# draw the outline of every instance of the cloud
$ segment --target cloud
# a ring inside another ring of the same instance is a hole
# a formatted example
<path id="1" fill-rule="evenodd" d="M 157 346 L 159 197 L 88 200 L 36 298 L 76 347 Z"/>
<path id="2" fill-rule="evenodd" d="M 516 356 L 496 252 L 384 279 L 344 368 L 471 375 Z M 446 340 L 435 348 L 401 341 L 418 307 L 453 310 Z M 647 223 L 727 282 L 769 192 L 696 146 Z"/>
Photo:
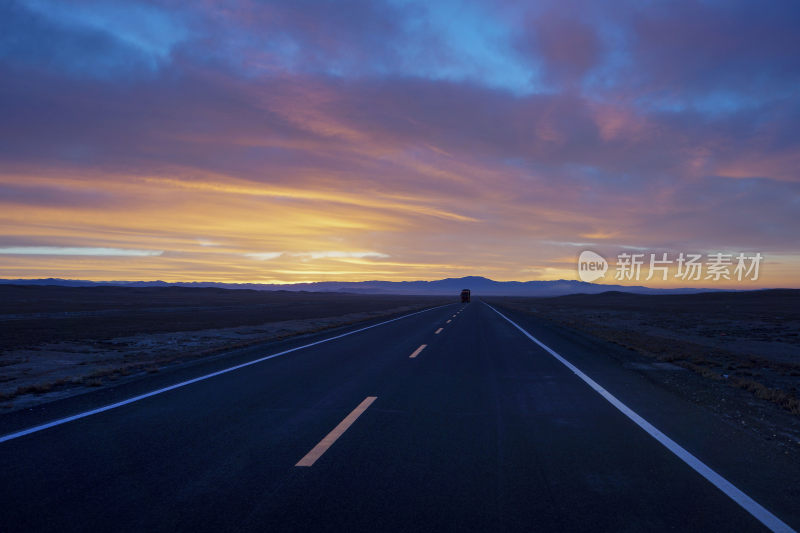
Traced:
<path id="1" fill-rule="evenodd" d="M 369 251 L 365 252 L 355 252 L 333 251 L 318 251 L 316 252 L 305 252 L 292 254 L 299 257 L 310 257 L 311 259 L 330 258 L 342 259 L 343 258 L 386 258 L 391 257 L 387 254 Z"/>
<path id="2" fill-rule="evenodd" d="M 783 99 L 794 93 L 800 82 L 800 57 L 793 51 L 800 47 L 800 36 L 796 30 L 800 17 L 800 6 L 791 2 L 779 2 L 767 9 L 748 1 L 706 2 L 684 0 L 635 10 L 630 24 L 632 68 L 627 71 L 629 83 L 639 84 L 650 93 L 653 103 L 662 105 L 691 106 L 712 112 L 745 108 L 776 98 Z"/>
<path id="3" fill-rule="evenodd" d="M 48 255 L 71 256 L 115 256 L 136 257 L 159 256 L 163 254 L 163 251 L 108 248 L 78 247 L 17 246 L 15 247 L 0 247 L 0 255 Z"/>
<path id="4" fill-rule="evenodd" d="M 245 253 L 244 256 L 250 258 L 259 260 L 266 261 L 278 258 L 282 256 L 285 252 L 262 252 L 260 253 Z"/>
<path id="5" fill-rule="evenodd" d="M 292 257 L 304 259 L 348 259 L 352 258 L 365 259 L 378 259 L 391 257 L 387 254 L 368 251 L 364 252 L 342 251 L 317 251 L 315 252 L 271 252 L 249 253 L 243 254 L 247 257 L 259 260 L 271 260 L 283 257 Z"/>
<path id="6" fill-rule="evenodd" d="M 796 7 L 782 3 L 767 9 L 741 2 L 599 3 L 582 1 L 431 3 L 414 2 L 249 2 L 175 4 L 79 2 L 71 9 L 39 0 L 0 6 L 0 116 L 0 241 L 9 246 L 49 246 L 168 251 L 161 255 L 131 257 L 129 269 L 159 277 L 295 281 L 313 278 L 433 277 L 483 273 L 507 280 L 524 275 L 565 276 L 564 247 L 590 239 L 606 246 L 740 248 L 785 255 L 797 249 L 800 148 Z M 120 276 L 119 265 L 95 255 L 91 267 L 78 256 L 59 255 L 49 262 L 54 272 Z M 45 267 L 5 253 L 0 273 L 16 276 Z"/>
<path id="7" fill-rule="evenodd" d="M 13 0 L 0 6 L 0 59 L 20 67 L 32 66 L 60 71 L 72 76 L 86 76 L 103 79 L 144 71 L 153 71 L 169 61 L 174 48 L 187 37 L 187 30 L 166 11 L 150 4 L 130 1 L 79 1 L 67 3 L 50 0 Z"/>
<path id="8" fill-rule="evenodd" d="M 13 205 L 63 206 L 67 205 L 89 207 L 99 205 L 119 205 L 118 199 L 104 191 L 96 189 L 87 189 L 79 190 L 61 183 L 52 184 L 44 187 L 40 184 L 24 184 L 4 183 L 0 180 L 0 204 Z"/>
<path id="9" fill-rule="evenodd" d="M 523 36 L 519 39 L 518 47 L 529 56 L 537 58 L 542 64 L 545 72 L 549 79 L 557 84 L 565 83 L 569 85 L 581 81 L 585 74 L 600 61 L 603 51 L 603 45 L 594 28 L 581 20 L 572 13 L 565 13 L 552 10 L 547 12 L 529 16 Z"/>

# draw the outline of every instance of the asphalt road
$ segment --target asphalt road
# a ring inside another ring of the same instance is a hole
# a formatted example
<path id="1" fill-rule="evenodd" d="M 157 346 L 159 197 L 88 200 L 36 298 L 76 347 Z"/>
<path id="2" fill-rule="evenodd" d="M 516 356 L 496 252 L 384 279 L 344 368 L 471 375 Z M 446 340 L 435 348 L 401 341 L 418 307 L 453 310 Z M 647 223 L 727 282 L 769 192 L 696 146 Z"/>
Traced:
<path id="1" fill-rule="evenodd" d="M 580 377 L 485 304 L 475 301 L 430 310 L 230 371 L 92 415 L 0 442 L 0 531 L 765 531 L 761 522 L 594 390 Z M 796 466 L 775 457 L 756 458 L 761 444 L 599 354 L 596 347 L 503 311 L 641 416 L 780 519 L 798 527 Z M 337 335 L 329 333 L 270 345 L 248 352 L 25 412 L 0 417 L 1 436 L 261 357 Z"/>

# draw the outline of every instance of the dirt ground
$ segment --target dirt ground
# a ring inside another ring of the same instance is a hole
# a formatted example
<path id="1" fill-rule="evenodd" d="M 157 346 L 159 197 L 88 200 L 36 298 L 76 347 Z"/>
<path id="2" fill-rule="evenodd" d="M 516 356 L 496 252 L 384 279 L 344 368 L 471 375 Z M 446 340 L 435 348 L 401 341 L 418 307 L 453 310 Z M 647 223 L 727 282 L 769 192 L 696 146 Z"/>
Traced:
<path id="1" fill-rule="evenodd" d="M 276 291 L 278 292 L 175 287 L 137 288 L 111 287 L 0 286 L 0 412 L 20 409 L 83 391 L 199 358 L 213 356 L 232 349 L 300 334 L 313 332 L 453 301 L 443 298 Z"/>
<path id="2" fill-rule="evenodd" d="M 666 387 L 711 409 L 732 422 L 750 427 L 764 437 L 800 448 L 800 326 L 800 290 L 766 290 L 735 293 L 706 293 L 687 295 L 642 295 L 614 292 L 591 295 L 573 295 L 551 298 L 496 298 L 491 301 L 547 320 L 561 327 L 575 330 L 628 349 L 631 361 L 620 361 L 624 365 L 635 369 L 644 355 L 646 365 L 691 371 L 652 373 Z"/>

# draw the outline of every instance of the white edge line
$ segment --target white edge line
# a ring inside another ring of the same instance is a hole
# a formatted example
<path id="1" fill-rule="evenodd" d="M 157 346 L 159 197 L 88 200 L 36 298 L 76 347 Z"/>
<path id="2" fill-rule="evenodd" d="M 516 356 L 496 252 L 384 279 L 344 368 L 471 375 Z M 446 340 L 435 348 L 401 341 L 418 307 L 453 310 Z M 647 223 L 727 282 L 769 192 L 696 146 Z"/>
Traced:
<path id="1" fill-rule="evenodd" d="M 299 461 L 294 465 L 297 467 L 311 467 L 352 425 L 367 409 L 378 397 L 372 396 L 368 396 L 314 447 Z"/>
<path id="2" fill-rule="evenodd" d="M 83 418 L 104 412 L 173 390 L 201 381 L 256 364 L 276 357 L 335 340 L 396 321 L 412 316 L 440 308 L 451 304 L 444 305 L 422 310 L 335 336 L 273 354 L 188 380 L 114 403 L 42 424 L 2 436 L 0 436 L 0 443 L 8 441 Z"/>
<path id="3" fill-rule="evenodd" d="M 773 532 L 795 532 L 792 528 L 715 471 L 667 436 L 623 403 L 559 354 L 534 337 L 520 326 L 489 304 L 485 304 L 491 309 L 515 327 L 527 337 L 564 365 L 621 412 L 688 465 Z"/>

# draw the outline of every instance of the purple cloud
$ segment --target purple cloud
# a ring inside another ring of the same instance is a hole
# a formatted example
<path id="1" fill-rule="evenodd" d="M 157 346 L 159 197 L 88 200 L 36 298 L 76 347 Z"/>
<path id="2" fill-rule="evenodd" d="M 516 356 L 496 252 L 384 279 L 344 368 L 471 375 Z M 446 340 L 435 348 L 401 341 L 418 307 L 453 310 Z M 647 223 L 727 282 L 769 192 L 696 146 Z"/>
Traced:
<path id="1" fill-rule="evenodd" d="M 471 269 L 487 264 L 502 270 L 501 256 L 520 266 L 535 256 L 548 265 L 558 258 L 550 243 L 537 254 L 534 242 L 595 242 L 610 245 L 760 248 L 786 254 L 796 253 L 800 189 L 800 120 L 797 10 L 792 3 L 771 4 L 769 9 L 744 3 L 682 2 L 654 6 L 622 1 L 601 9 L 594 3 L 501 4 L 396 3 L 237 2 L 217 4 L 108 3 L 95 14 L 81 2 L 73 14 L 44 1 L 32 4 L 12 3 L 1 8 L 0 67 L 0 187 L 14 230 L 0 235 L 0 244 L 25 246 L 25 231 L 36 246 L 83 246 L 96 212 L 126 212 L 105 239 L 84 246 L 162 250 L 147 240 L 148 231 L 164 240 L 170 227 L 178 249 L 195 246 L 197 237 L 231 243 L 227 250 L 237 258 L 273 251 L 332 250 L 334 259 L 368 262 L 387 258 L 353 256 L 357 251 L 374 250 L 416 273 L 414 265 L 442 265 L 441 257 L 468 237 L 477 247 Z M 292 250 L 287 242 L 250 223 L 262 213 L 281 213 L 268 224 L 288 223 L 282 231 L 308 240 Z M 214 209 L 215 197 L 230 226 L 216 235 L 203 214 Z M 58 207 L 73 214 L 80 229 L 63 244 Z M 159 228 L 142 225 L 143 215 L 165 217 Z M 112 235 L 140 234 L 139 238 L 117 243 Z M 22 208 L 32 205 L 34 225 Z"/>

